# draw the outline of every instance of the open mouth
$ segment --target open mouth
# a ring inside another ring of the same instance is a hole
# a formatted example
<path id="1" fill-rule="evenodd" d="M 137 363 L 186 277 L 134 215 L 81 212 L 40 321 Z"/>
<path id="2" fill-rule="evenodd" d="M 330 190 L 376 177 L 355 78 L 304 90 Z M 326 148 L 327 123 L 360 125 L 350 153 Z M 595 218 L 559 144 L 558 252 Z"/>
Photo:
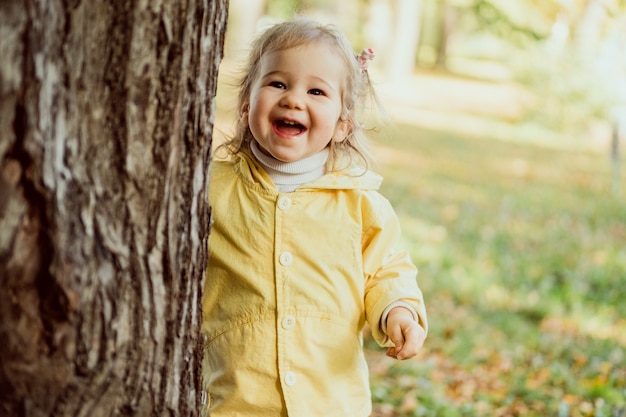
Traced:
<path id="1" fill-rule="evenodd" d="M 276 130 L 278 132 L 285 135 L 298 135 L 306 131 L 305 127 L 299 123 L 286 120 L 276 120 L 274 123 L 274 127 Z"/>

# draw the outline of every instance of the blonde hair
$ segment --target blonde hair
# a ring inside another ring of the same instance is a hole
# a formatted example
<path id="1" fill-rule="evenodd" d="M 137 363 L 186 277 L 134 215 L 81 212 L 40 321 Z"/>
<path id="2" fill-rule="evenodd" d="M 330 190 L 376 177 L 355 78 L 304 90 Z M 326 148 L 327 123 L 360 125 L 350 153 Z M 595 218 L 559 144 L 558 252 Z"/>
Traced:
<path id="1" fill-rule="evenodd" d="M 340 142 L 330 140 L 330 153 L 326 167 L 327 171 L 338 171 L 354 163 L 366 169 L 373 161 L 368 145 L 364 126 L 357 119 L 357 113 L 365 103 L 373 101 L 380 107 L 376 94 L 366 69 L 362 69 L 352 48 L 345 36 L 332 25 L 324 25 L 303 17 L 277 24 L 264 31 L 252 44 L 244 75 L 239 82 L 238 113 L 236 129 L 233 137 L 221 146 L 234 155 L 248 147 L 250 143 L 254 139 L 248 125 L 244 119 L 244 107 L 248 103 L 253 85 L 259 75 L 260 59 L 265 54 L 288 49 L 314 42 L 324 42 L 344 59 L 347 72 L 345 83 L 342 89 L 342 112 L 339 119 L 349 122 L 351 128 L 346 138 Z"/>

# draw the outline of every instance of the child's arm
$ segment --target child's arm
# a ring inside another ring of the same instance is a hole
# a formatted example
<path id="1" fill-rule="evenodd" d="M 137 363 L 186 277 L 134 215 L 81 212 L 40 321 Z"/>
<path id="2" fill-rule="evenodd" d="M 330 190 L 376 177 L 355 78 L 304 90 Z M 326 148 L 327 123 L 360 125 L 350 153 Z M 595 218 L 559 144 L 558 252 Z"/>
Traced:
<path id="1" fill-rule="evenodd" d="M 426 331 L 415 319 L 415 313 L 404 307 L 400 306 L 393 308 L 387 316 L 386 325 L 387 334 L 395 346 L 387 348 L 387 355 L 400 360 L 407 359 L 414 357 L 423 345 L 426 337 Z"/>
<path id="2" fill-rule="evenodd" d="M 424 336 L 428 330 L 427 317 L 422 293 L 416 282 L 417 269 L 412 262 L 407 251 L 394 249 L 400 238 L 400 227 L 398 219 L 388 201 L 383 198 L 380 203 L 373 219 L 365 230 L 362 243 L 363 265 L 366 280 L 365 289 L 365 306 L 366 318 L 370 325 L 374 339 L 382 346 L 389 347 L 398 346 L 398 351 L 403 350 L 399 346 L 406 344 L 406 340 L 410 341 L 409 346 L 414 346 L 412 328 L 416 325 L 418 336 L 418 347 L 410 356 L 414 355 L 423 342 Z M 412 324 L 408 325 L 403 320 L 393 317 L 383 318 L 393 309 L 394 315 L 403 310 L 408 314 Z M 417 314 L 415 318 L 407 308 L 401 308 L 403 303 Z M 399 356 L 409 357 L 406 350 Z"/>

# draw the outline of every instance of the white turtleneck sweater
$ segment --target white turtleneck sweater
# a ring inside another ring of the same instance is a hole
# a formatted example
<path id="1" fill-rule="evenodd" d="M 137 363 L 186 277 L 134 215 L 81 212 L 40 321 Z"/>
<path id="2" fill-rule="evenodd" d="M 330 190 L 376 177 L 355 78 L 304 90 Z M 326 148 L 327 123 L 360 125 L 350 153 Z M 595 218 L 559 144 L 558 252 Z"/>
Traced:
<path id="1" fill-rule="evenodd" d="M 324 175 L 325 171 L 325 167 L 329 154 L 329 148 L 324 148 L 321 152 L 297 161 L 291 162 L 283 162 L 265 154 L 259 147 L 256 141 L 251 141 L 251 151 L 260 164 L 261 164 L 276 186 L 279 192 L 292 192 L 302 185 L 311 182 Z"/>

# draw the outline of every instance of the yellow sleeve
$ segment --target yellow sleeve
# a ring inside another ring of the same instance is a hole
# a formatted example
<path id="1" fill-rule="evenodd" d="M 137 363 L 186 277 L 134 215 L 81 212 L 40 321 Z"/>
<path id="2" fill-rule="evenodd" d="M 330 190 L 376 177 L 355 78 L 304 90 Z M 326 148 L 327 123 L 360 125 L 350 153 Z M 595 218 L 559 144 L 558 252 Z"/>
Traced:
<path id="1" fill-rule="evenodd" d="M 428 328 L 426 311 L 422 293 L 417 283 L 417 269 L 411 260 L 407 251 L 395 249 L 401 234 L 399 221 L 393 209 L 387 200 L 380 196 L 376 203 L 377 209 L 373 210 L 370 225 L 365 225 L 362 243 L 362 251 L 365 286 L 365 304 L 366 318 L 371 328 L 374 339 L 382 346 L 388 346 L 392 345 L 387 335 L 381 329 L 380 322 L 384 311 L 388 305 L 395 301 L 401 300 L 411 305 L 417 313 L 419 318 L 419 323 L 427 332 Z"/>

